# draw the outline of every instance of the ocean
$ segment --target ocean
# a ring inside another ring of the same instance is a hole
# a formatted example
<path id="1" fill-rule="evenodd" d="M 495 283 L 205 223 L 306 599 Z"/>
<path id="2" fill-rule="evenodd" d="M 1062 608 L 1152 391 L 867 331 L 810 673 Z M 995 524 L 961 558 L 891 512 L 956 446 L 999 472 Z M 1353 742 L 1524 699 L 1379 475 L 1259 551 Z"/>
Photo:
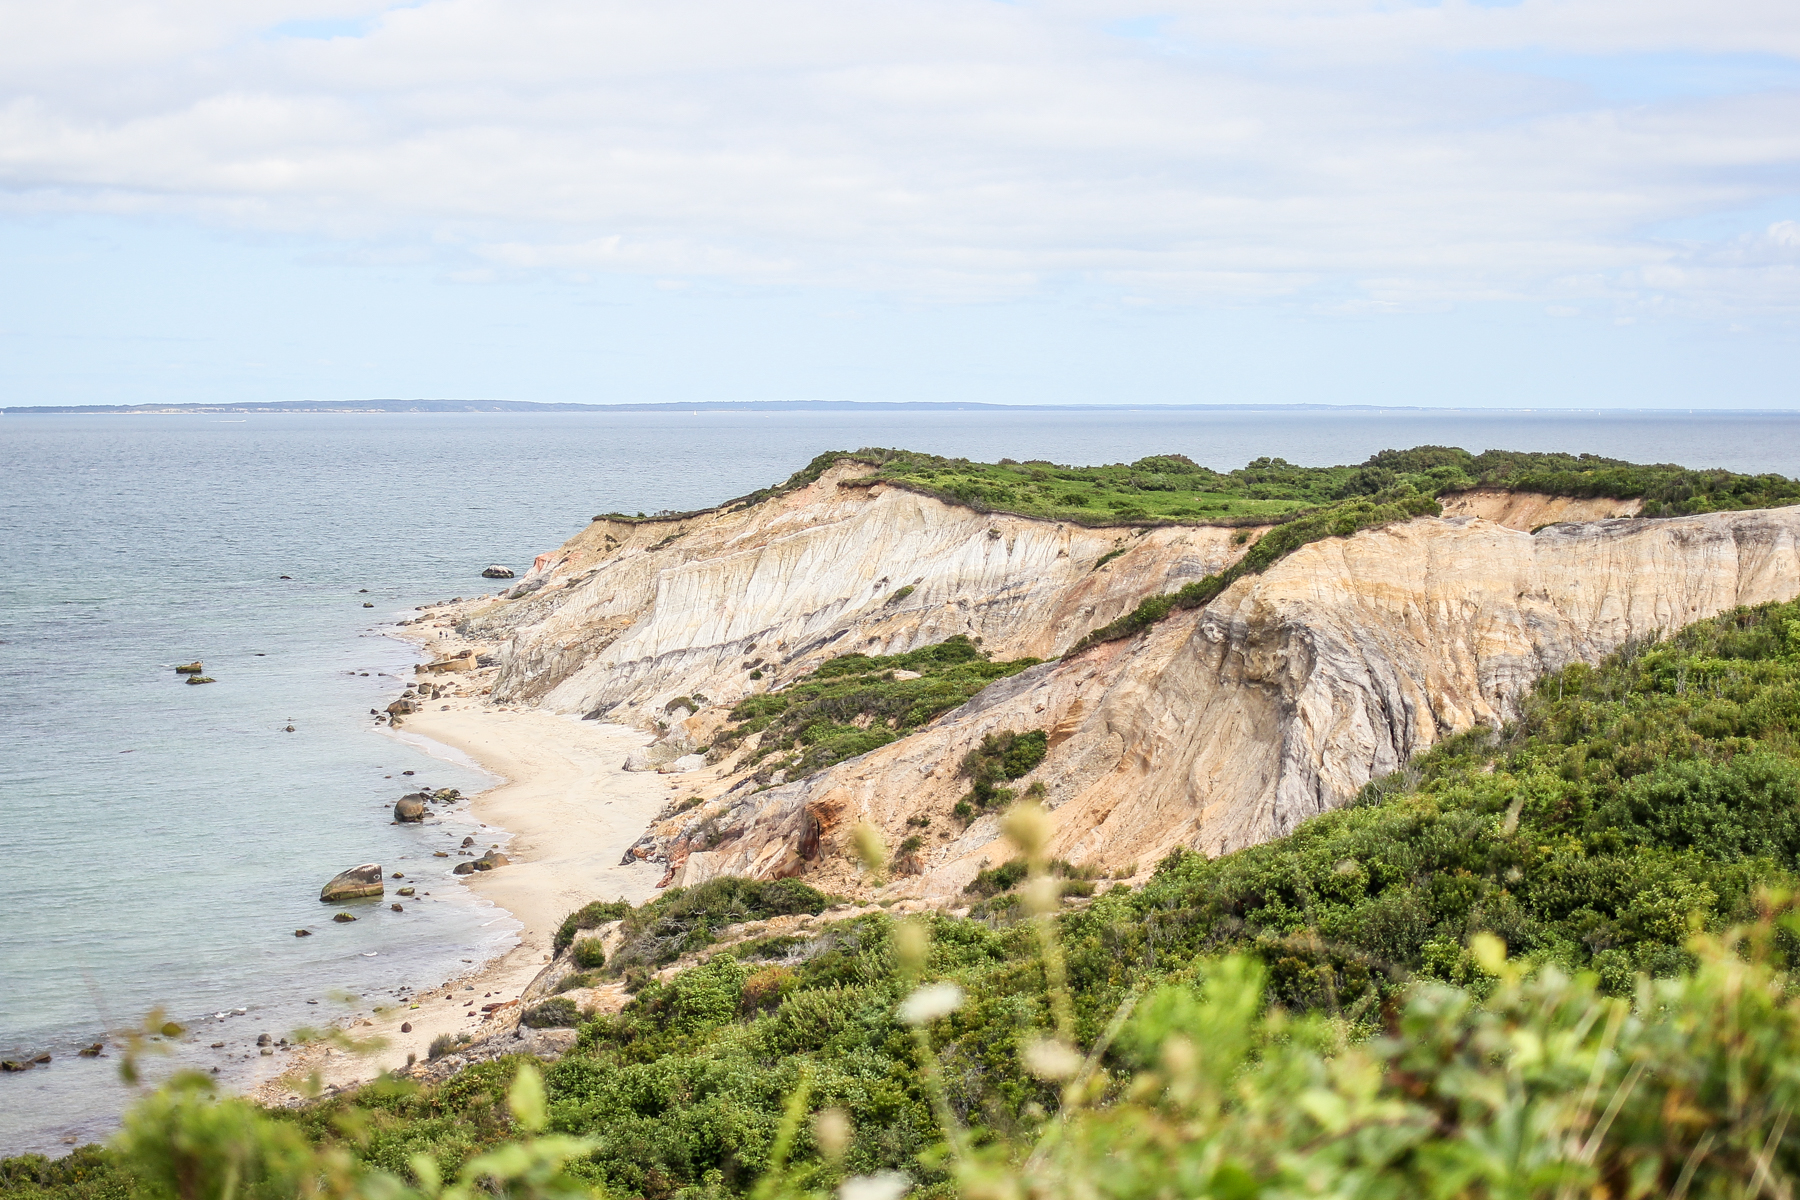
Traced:
<path id="1" fill-rule="evenodd" d="M 421 784 L 473 792 L 491 781 L 470 762 L 427 755 L 376 730 L 368 714 L 399 692 L 417 656 L 384 632 L 422 603 L 495 588 L 479 574 L 491 562 L 522 570 L 600 512 L 700 508 L 780 480 L 824 450 L 893 445 L 951 455 L 1093 464 L 1174 451 L 1223 470 L 1267 454 L 1307 465 L 1357 461 L 1382 448 L 1423 444 L 1594 452 L 1629 459 L 1800 475 L 1800 414 L 1367 410 L 698 412 L 655 413 L 164 416 L 6 416 L 1 419 L 0 756 L 0 1058 L 53 1055 L 48 1067 L 0 1076 L 0 1154 L 50 1153 L 105 1136 L 135 1092 L 117 1080 L 117 1058 L 79 1059 L 74 1051 L 155 1011 L 230 1047 L 227 1086 L 258 1065 L 253 1039 L 363 1010 L 397 986 L 431 987 L 509 946 L 517 922 L 450 883 L 397 914 L 381 908 L 352 925 L 320 927 L 319 886 L 337 870 L 365 861 L 432 870 L 422 830 L 389 823 L 392 801 Z M 197 658 L 217 683 L 187 687 L 171 668 Z M 151 1063 L 153 1077 L 185 1063 L 217 1061 L 188 1049 Z"/>

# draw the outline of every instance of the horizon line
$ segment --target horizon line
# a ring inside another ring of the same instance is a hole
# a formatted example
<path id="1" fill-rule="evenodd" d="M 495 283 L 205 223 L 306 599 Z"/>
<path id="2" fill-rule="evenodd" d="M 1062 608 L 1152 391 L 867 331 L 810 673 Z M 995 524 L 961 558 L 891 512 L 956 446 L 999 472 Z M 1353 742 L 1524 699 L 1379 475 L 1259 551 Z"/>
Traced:
<path id="1" fill-rule="evenodd" d="M 835 410 L 893 411 L 900 410 L 1051 412 L 1062 411 L 1320 411 L 1415 413 L 1571 414 L 1586 413 L 1710 415 L 1800 415 L 1800 408 L 1589 407 L 1536 406 L 1494 407 L 1304 403 L 1128 404 L 1015 404 L 988 402 L 812 400 L 581 403 L 503 400 L 381 399 L 118 405 L 20 405 L 0 407 L 0 414 L 12 416 L 47 415 L 140 416 L 234 414 L 300 415 L 309 414 L 373 415 L 378 414 L 656 412 Z"/>

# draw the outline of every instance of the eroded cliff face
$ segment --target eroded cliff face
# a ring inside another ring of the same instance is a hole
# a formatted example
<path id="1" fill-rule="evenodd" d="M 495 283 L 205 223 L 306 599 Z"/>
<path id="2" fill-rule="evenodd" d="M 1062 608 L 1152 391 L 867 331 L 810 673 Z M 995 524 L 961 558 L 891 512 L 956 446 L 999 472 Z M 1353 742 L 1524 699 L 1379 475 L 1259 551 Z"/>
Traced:
<path id="1" fill-rule="evenodd" d="M 1515 716 L 1519 698 L 1542 672 L 1602 657 L 1629 640 L 1659 635 L 1733 607 L 1800 595 L 1800 508 L 1649 521 L 1615 520 L 1550 526 L 1534 535 L 1473 516 L 1430 519 L 1310 544 L 1259 576 L 1245 578 L 1204 609 L 1179 613 L 1134 639 L 1109 644 L 1000 682 L 925 730 L 804 780 L 756 793 L 715 767 L 714 802 L 655 827 L 638 851 L 670 862 L 672 880 L 689 884 L 720 873 L 817 876 L 825 886 L 855 887 L 844 833 L 864 819 L 882 828 L 891 847 L 918 832 L 925 846 L 903 864 L 902 890 L 945 899 L 960 891 L 983 864 L 1008 858 L 991 815 L 962 828 L 949 811 L 968 786 L 957 765 L 984 734 L 1005 729 L 1050 731 L 1050 754 L 1017 788 L 1041 782 L 1056 822 L 1055 856 L 1112 869 L 1146 868 L 1177 845 L 1215 853 L 1267 840 L 1332 807 L 1448 734 Z"/>
<path id="2" fill-rule="evenodd" d="M 859 820 L 876 824 L 894 847 L 923 842 L 897 858 L 898 890 L 943 900 L 956 895 L 984 864 L 1005 859 L 993 813 L 965 825 L 950 814 L 971 783 L 958 773 L 963 756 L 992 731 L 1047 730 L 1048 757 L 1014 789 L 1040 784 L 1058 830 L 1051 852 L 1071 862 L 1130 872 L 1183 845 L 1213 854 L 1270 839 L 1345 801 L 1445 735 L 1516 716 L 1518 699 L 1541 674 L 1734 607 L 1800 595 L 1800 508 L 1656 520 L 1627 519 L 1633 504 L 1477 492 L 1450 499 L 1446 515 L 1310 544 L 1198 610 L 1180 611 L 1141 635 L 1028 669 L 903 739 L 804 779 L 767 788 L 741 768 L 747 748 L 682 777 L 683 792 L 704 802 L 658 820 L 633 853 L 669 864 L 667 882 L 694 883 L 718 874 L 816 877 L 821 885 L 856 891 L 846 832 Z M 1055 656 L 1144 597 L 1222 569 L 1243 552 L 1240 531 L 1219 528 L 1099 529 L 976 512 L 903 490 L 858 482 L 866 468 L 844 463 L 811 485 L 757 505 L 650 524 L 598 522 L 542 560 L 507 602 L 471 618 L 472 632 L 501 644 L 495 698 L 651 726 L 682 696 L 702 709 L 670 732 L 702 745 L 744 694 L 779 687 L 839 653 L 894 654 L 966 633 L 998 659 Z"/>
<path id="3" fill-rule="evenodd" d="M 977 638 L 995 659 L 1056 656 L 1091 629 L 1130 609 L 1144 596 L 1220 570 L 1242 554 L 1238 531 L 1226 528 L 1098 528 L 979 513 L 894 487 L 858 485 L 867 467 L 845 463 L 814 484 L 752 507 L 666 522 L 596 522 L 540 563 L 513 591 L 522 597 L 472 619 L 469 632 L 502 647 L 494 697 L 640 724 L 658 719 L 669 702 L 684 696 L 727 707 L 752 691 L 769 690 L 842 653 L 895 654 L 961 634 Z"/>

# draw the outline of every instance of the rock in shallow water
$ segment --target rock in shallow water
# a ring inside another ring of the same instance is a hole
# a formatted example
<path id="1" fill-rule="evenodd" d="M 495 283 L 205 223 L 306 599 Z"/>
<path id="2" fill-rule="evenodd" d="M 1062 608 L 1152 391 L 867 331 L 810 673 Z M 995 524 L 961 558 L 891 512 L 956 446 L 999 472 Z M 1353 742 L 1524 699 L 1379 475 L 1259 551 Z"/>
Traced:
<path id="1" fill-rule="evenodd" d="M 328 902 L 384 895 L 383 869 L 379 863 L 368 863 L 351 868 L 338 874 L 321 889 L 320 898 L 322 902 Z"/>
<path id="2" fill-rule="evenodd" d="M 427 811 L 427 795 L 421 792 L 404 795 L 396 804 L 394 810 L 394 819 L 399 822 L 408 823 L 422 821 Z"/>
<path id="3" fill-rule="evenodd" d="M 489 566 L 482 571 L 482 577 L 493 579 L 500 579 L 513 578 L 515 574 L 513 570 L 503 565 L 494 564 Z"/>

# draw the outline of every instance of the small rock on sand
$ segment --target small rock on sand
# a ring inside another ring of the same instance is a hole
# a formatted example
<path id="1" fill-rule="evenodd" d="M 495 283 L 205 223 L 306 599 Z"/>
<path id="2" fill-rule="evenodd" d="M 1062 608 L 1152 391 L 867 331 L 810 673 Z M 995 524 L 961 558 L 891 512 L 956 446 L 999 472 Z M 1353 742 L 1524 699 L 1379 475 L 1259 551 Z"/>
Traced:
<path id="1" fill-rule="evenodd" d="M 410 1022 L 403 1022 L 400 1028 L 400 1033 L 408 1033 L 412 1032 L 412 1026 Z"/>

